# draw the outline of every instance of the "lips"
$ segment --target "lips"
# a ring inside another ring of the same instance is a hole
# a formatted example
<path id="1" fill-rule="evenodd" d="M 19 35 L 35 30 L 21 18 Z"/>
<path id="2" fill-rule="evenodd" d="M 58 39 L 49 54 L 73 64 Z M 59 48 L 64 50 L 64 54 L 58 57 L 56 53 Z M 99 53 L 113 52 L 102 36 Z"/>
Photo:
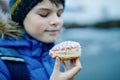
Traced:
<path id="1" fill-rule="evenodd" d="M 49 33 L 50 34 L 55 35 L 61 30 L 46 30 L 44 31 Z"/>

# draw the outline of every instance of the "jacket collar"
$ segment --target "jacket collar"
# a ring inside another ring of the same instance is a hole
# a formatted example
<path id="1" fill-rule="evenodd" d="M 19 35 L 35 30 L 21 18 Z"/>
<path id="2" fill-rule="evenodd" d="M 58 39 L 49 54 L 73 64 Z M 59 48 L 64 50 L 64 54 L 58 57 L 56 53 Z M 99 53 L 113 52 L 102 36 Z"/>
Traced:
<path id="1" fill-rule="evenodd" d="M 19 52 L 20 54 L 33 57 L 39 57 L 45 52 L 47 52 L 53 47 L 54 43 L 48 43 L 50 44 L 44 43 L 42 42 L 37 40 L 30 37 L 26 34 L 25 33 L 23 37 L 19 39 L 15 39 L 11 37 L 6 37 L 6 39 L 2 39 L 4 40 L 0 39 L 0 47 L 4 47 L 8 48 L 6 47 L 13 48 Z"/>

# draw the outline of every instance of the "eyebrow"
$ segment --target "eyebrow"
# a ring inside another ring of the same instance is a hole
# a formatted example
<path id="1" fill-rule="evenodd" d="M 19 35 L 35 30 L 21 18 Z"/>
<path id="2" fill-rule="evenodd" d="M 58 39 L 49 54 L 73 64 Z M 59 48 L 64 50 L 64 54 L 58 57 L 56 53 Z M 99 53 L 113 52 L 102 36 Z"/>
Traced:
<path id="1" fill-rule="evenodd" d="M 40 8 L 37 10 L 41 10 L 50 11 L 52 10 L 49 8 Z M 62 8 L 58 9 L 58 11 L 65 11 L 63 10 L 65 9 Z"/>

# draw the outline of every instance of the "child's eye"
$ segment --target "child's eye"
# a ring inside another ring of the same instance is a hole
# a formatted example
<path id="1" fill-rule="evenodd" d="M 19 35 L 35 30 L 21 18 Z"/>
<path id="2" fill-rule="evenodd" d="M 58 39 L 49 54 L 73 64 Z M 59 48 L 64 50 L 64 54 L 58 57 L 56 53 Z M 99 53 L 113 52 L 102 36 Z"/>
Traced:
<path id="1" fill-rule="evenodd" d="M 47 17 L 49 14 L 49 12 L 47 11 L 40 11 L 38 14 L 42 17 Z"/>
<path id="2" fill-rule="evenodd" d="M 47 17 L 49 15 L 47 14 L 38 14 L 42 17 Z"/>
<path id="3" fill-rule="evenodd" d="M 61 17 L 63 12 L 64 11 L 60 10 L 57 12 L 57 16 L 60 17 Z"/>
<path id="4" fill-rule="evenodd" d="M 59 17 L 61 17 L 61 14 L 59 13 L 56 15 Z"/>

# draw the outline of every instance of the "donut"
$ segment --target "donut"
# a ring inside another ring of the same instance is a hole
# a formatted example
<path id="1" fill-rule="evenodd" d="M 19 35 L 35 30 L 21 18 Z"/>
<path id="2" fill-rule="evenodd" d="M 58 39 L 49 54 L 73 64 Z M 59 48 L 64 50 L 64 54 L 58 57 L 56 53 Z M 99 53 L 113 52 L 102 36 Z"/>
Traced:
<path id="1" fill-rule="evenodd" d="M 65 42 L 60 42 L 62 43 L 57 44 L 51 49 L 49 53 L 50 57 L 54 58 L 58 57 L 62 60 L 70 60 L 78 58 L 81 56 L 81 47 L 79 43 L 74 41 L 63 41 Z"/>

